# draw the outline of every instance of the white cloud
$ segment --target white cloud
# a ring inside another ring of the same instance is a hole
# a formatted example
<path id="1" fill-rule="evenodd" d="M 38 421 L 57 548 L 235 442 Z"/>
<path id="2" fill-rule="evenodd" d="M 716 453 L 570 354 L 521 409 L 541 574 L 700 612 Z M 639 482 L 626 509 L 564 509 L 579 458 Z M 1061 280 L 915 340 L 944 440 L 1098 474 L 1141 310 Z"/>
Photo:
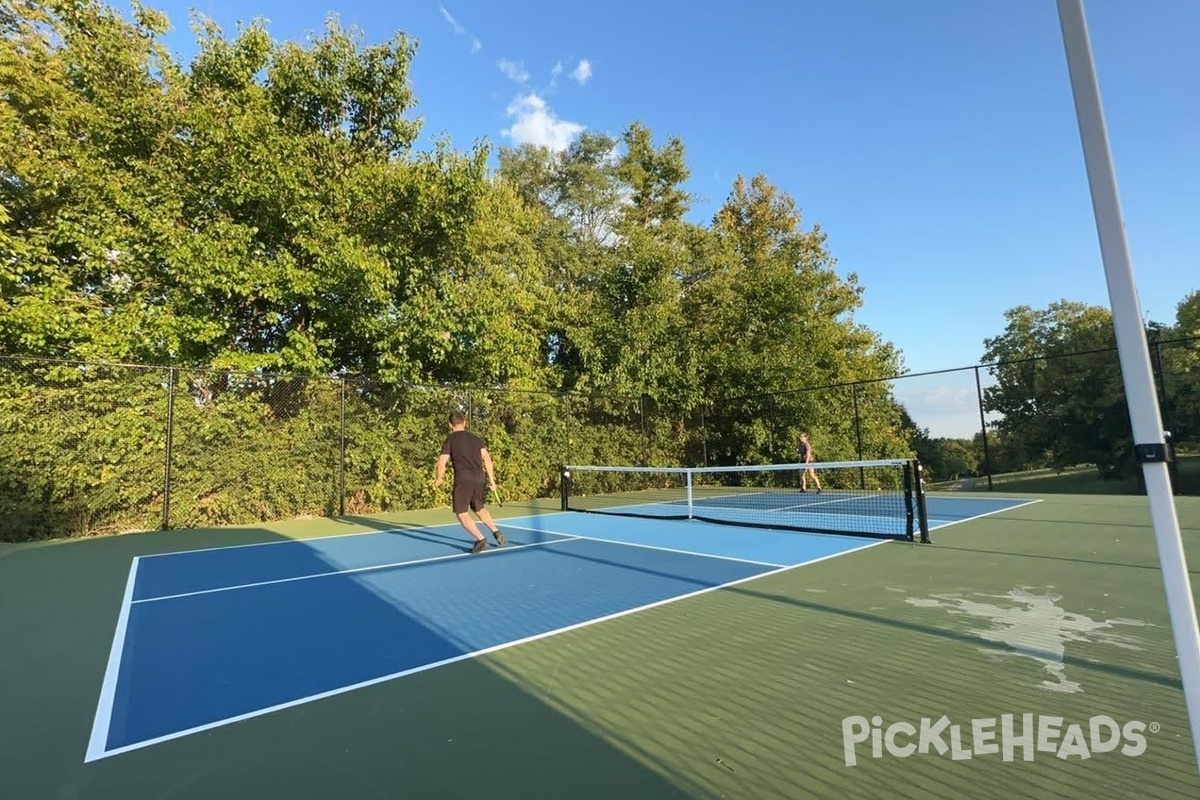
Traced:
<path id="1" fill-rule="evenodd" d="M 512 126 L 502 131 L 503 135 L 513 140 L 515 145 L 530 144 L 547 147 L 555 151 L 565 150 L 576 136 L 585 130 L 585 126 L 558 118 L 541 97 L 534 93 L 520 95 L 511 102 L 507 109 L 508 116 L 514 119 Z"/>
<path id="2" fill-rule="evenodd" d="M 570 76 L 581 85 L 585 85 L 592 75 L 592 68 L 589 60 L 583 58 L 579 63 Z"/>
<path id="3" fill-rule="evenodd" d="M 479 39 L 464 28 L 445 7 L 439 6 L 441 13 L 450 25 L 456 34 L 463 36 L 469 39 L 471 44 L 471 53 L 475 54 L 484 47 Z"/>
<path id="4" fill-rule="evenodd" d="M 525 84 L 529 78 L 529 74 L 525 68 L 522 62 L 514 62 L 507 59 L 502 59 L 497 63 L 500 70 L 511 80 L 519 84 Z"/>
<path id="5" fill-rule="evenodd" d="M 551 88 L 555 87 L 558 78 L 563 71 L 563 66 L 561 60 L 554 65 L 551 71 L 551 77 L 550 86 Z"/>

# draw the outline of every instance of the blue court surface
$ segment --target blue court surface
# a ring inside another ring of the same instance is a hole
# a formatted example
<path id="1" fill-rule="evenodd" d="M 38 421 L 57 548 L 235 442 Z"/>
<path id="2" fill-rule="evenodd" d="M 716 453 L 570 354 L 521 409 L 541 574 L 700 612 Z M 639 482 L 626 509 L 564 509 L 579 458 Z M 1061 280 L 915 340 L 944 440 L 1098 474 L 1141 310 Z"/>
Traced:
<path id="1" fill-rule="evenodd" d="M 643 520 L 569 512 L 498 520 L 510 543 L 476 556 L 465 553 L 468 538 L 458 525 L 377 531 L 309 540 L 293 540 L 138 557 L 132 563 L 86 758 L 91 761 L 438 666 L 886 542 L 855 537 L 724 526 L 694 521 Z M 1026 504 L 1022 499 L 928 497 L 931 530 Z"/>

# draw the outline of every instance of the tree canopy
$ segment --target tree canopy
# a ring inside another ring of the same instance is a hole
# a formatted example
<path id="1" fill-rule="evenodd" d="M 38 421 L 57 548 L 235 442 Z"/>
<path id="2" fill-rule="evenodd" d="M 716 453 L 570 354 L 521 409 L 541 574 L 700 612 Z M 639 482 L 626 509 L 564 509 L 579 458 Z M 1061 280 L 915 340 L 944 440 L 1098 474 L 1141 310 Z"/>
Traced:
<path id="1" fill-rule="evenodd" d="M 570 445 L 584 459 L 734 462 L 793 459 L 799 430 L 811 430 L 824 458 L 852 457 L 909 453 L 898 409 L 885 390 L 863 392 L 863 435 L 852 432 L 842 409 L 801 393 L 765 401 L 767 394 L 890 375 L 899 369 L 896 349 L 853 319 L 864 292 L 855 275 L 840 275 L 818 224 L 806 224 L 795 200 L 763 174 L 737 177 L 711 221 L 693 221 L 686 144 L 634 118 L 615 136 L 585 130 L 562 151 L 528 145 L 497 147 L 483 139 L 464 149 L 443 138 L 418 148 L 424 124 L 409 75 L 420 43 L 403 30 L 373 46 L 334 17 L 305 42 L 277 42 L 260 20 L 228 33 L 200 15 L 193 17 L 196 55 L 182 64 L 161 43 L 170 23 L 164 13 L 136 4 L 128 16 L 96 0 L 5 0 L 0 18 L 0 349 L 6 356 L 189 369 L 177 388 L 198 412 L 174 417 L 193 436 L 217 429 L 203 416 L 229 402 L 227 429 L 258 430 L 257 417 L 323 431 L 337 406 L 364 403 L 389 436 L 428 436 L 397 415 L 440 416 L 439 403 L 461 404 L 469 388 L 485 389 L 581 396 L 565 404 L 489 400 L 494 435 L 514 438 L 530 418 L 561 434 L 523 441 L 529 491 L 549 491 L 544 475 Z M 77 374 L 54 373 L 10 362 L 0 426 L 7 450 L 39 452 L 0 477 L 11 497 L 103 495 L 95 466 L 108 456 L 88 451 L 76 434 L 110 442 L 132 423 L 101 400 L 120 386 L 119 370 L 84 392 Z M 387 455 L 350 455 L 375 496 L 422 502 L 413 474 Z M 355 376 L 353 397 L 339 402 L 336 390 L 300 391 L 284 414 L 271 376 Z M 32 433 L 18 409 L 51 403 L 52 394 L 91 422 Z M 130 392 L 159 414 L 163 379 L 148 371 Z M 684 419 L 712 419 L 713 445 L 696 456 Z M 65 488 L 53 479 L 57 451 L 79 460 L 79 485 Z M 419 387 L 463 387 L 430 404 L 402 393 Z M 215 478 L 198 495 L 219 498 L 235 482 Z M 227 499 L 205 507 L 245 510 L 250 500 Z"/>
<path id="2" fill-rule="evenodd" d="M 322 34 L 304 43 L 275 41 L 258 20 L 228 35 L 203 17 L 195 17 L 197 52 L 190 64 L 176 63 L 158 40 L 169 26 L 164 14 L 135 5 L 131 21 L 94 0 L 19 0 L 8 4 L 0 63 L 7 98 L 0 124 L 0 196 L 3 200 L 0 342 L 6 352 L 146 363 L 275 370 L 301 373 L 366 372 L 398 381 L 501 383 L 551 389 L 576 388 L 667 399 L 685 406 L 716 397 L 845 378 L 895 369 L 895 356 L 877 335 L 852 322 L 862 294 L 853 276 L 839 277 L 818 226 L 804 231 L 794 201 L 762 175 L 737 179 L 710 226 L 688 222 L 686 147 L 679 137 L 662 139 L 635 120 L 617 138 L 587 131 L 562 152 L 527 145 L 497 149 L 484 141 L 463 152 L 444 140 L 425 153 L 413 148 L 423 125 L 408 75 L 419 43 L 403 31 L 372 47 L 331 16 Z"/>

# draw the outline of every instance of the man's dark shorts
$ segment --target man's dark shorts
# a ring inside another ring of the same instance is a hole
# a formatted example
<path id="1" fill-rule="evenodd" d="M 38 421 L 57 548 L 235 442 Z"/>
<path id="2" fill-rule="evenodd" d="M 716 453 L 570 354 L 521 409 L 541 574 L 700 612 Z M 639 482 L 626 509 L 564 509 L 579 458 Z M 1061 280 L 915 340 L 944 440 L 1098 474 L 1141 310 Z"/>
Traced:
<path id="1" fill-rule="evenodd" d="M 459 514 L 465 513 L 468 509 L 477 512 L 484 507 L 484 498 L 485 478 L 467 478 L 460 481 L 456 481 L 454 485 L 452 506 L 454 513 Z"/>

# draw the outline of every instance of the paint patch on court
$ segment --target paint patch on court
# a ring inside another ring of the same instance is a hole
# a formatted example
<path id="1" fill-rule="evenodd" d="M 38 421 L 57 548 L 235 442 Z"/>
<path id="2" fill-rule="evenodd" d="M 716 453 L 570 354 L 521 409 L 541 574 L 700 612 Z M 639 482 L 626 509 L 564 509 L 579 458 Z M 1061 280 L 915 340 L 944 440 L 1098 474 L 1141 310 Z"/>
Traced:
<path id="1" fill-rule="evenodd" d="M 1142 641 L 1134 635 L 1118 632 L 1120 627 L 1148 627 L 1149 623 L 1134 619 L 1118 618 L 1099 620 L 1069 611 L 1059 604 L 1063 596 L 1047 591 L 1040 593 L 1028 587 L 1015 587 L 1004 595 L 975 594 L 968 597 L 960 594 L 937 594 L 922 598 L 906 598 L 909 604 L 918 608 L 943 609 L 951 615 L 985 621 L 989 626 L 972 629 L 971 634 L 1006 648 L 981 647 L 985 653 L 1029 658 L 1041 664 L 1048 677 L 1040 682 L 1039 687 L 1051 692 L 1074 693 L 1085 691 L 1081 683 L 1069 676 L 1064 660 L 1067 645 L 1077 643 L 1099 644 L 1127 650 L 1143 650 Z M 989 600 L 1008 601 L 1000 605 Z"/>

